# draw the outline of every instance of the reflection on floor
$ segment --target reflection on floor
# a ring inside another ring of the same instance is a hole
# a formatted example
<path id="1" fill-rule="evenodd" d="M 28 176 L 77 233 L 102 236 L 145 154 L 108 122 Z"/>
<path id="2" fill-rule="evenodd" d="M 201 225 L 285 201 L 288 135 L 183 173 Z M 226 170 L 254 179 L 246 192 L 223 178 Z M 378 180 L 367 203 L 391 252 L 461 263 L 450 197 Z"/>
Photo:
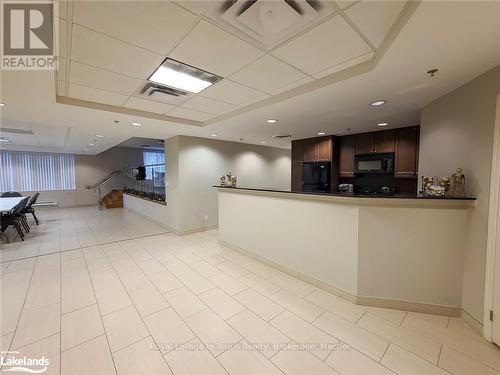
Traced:
<path id="1" fill-rule="evenodd" d="M 89 206 L 85 207 L 57 209 L 38 209 L 36 213 L 40 221 L 39 227 L 29 214 L 28 219 L 30 226 L 30 231 L 25 237 L 24 243 L 11 226 L 5 233 L 9 238 L 9 244 L 4 240 L 0 254 L 0 261 L 2 262 L 22 259 L 34 256 L 118 241 L 168 232 L 165 228 L 127 210 L 110 209 L 106 210 L 98 210 L 97 206 Z"/>
<path id="2" fill-rule="evenodd" d="M 97 245 L 91 241 L 104 240 L 87 209 L 72 209 L 70 215 L 64 210 L 50 214 L 52 218 L 62 217 L 57 233 L 61 239 L 76 236 L 79 244 L 89 247 L 21 260 L 2 263 L 1 296 L 1 350 L 18 350 L 17 357 L 39 358 L 43 355 L 49 359 L 48 374 L 284 374 L 481 374 L 500 374 L 500 349 L 487 343 L 460 319 L 406 312 L 356 306 L 219 245 L 216 230 L 180 237 L 169 233 Z M 129 221 L 139 219 L 118 208 L 107 221 L 107 213 L 92 212 L 102 225 L 107 222 L 106 239 L 122 239 L 131 228 L 144 235 L 145 226 Z M 83 222 L 88 229 L 82 231 Z M 24 251 L 21 244 L 17 251 Z"/>

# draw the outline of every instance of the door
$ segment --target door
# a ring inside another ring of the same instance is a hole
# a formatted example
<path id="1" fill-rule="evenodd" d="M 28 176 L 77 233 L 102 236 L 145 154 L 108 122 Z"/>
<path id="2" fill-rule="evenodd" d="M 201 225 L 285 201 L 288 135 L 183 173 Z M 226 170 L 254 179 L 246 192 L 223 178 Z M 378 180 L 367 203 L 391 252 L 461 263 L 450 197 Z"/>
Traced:
<path id="1" fill-rule="evenodd" d="M 375 132 L 374 137 L 374 153 L 390 153 L 394 152 L 395 146 L 395 137 L 394 130 L 387 130 L 385 131 L 379 131 Z"/>
<path id="2" fill-rule="evenodd" d="M 328 136 L 324 137 L 317 138 L 317 160 L 320 161 L 331 161 L 332 157 L 332 142 L 331 137 Z"/>
<path id="3" fill-rule="evenodd" d="M 373 152 L 374 150 L 374 134 L 372 133 L 363 133 L 365 134 L 360 134 L 356 135 L 356 154 L 368 154 Z"/>
<path id="4" fill-rule="evenodd" d="M 406 128 L 403 128 L 396 130 L 395 156 L 394 177 L 414 177 L 417 175 L 418 155 L 418 127 L 410 127 Z"/>
<path id="5" fill-rule="evenodd" d="M 354 177 L 354 165 L 355 147 L 355 143 L 356 137 L 353 135 L 349 136 L 345 136 L 340 139 L 339 167 L 339 177 Z"/>
<path id="6" fill-rule="evenodd" d="M 318 157 L 317 152 L 317 145 L 316 138 L 311 138 L 309 139 L 304 139 L 303 142 L 303 151 L 304 149 L 303 155 L 304 153 L 303 161 L 306 162 L 312 162 L 317 161 Z"/>

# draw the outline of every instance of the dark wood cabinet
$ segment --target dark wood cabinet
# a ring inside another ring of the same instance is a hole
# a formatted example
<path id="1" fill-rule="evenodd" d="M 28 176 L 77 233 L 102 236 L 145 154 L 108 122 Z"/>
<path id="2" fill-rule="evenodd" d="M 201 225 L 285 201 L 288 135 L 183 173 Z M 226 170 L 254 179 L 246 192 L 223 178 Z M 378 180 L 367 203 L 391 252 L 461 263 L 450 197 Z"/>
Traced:
<path id="1" fill-rule="evenodd" d="M 339 177 L 354 177 L 354 158 L 356 150 L 356 136 L 352 135 L 348 136 L 341 137 L 340 141 L 339 162 Z"/>
<path id="2" fill-rule="evenodd" d="M 395 134 L 394 130 L 388 130 L 386 131 L 379 131 L 374 133 L 374 153 L 391 153 L 395 151 Z"/>
<path id="3" fill-rule="evenodd" d="M 419 138 L 419 127 L 410 127 L 406 128 L 401 128 L 396 130 L 395 151 L 395 161 L 394 176 L 401 178 L 416 177 L 418 172 L 418 160 Z"/>
<path id="4" fill-rule="evenodd" d="M 328 136 L 326 137 L 312 138 L 303 140 L 303 161 L 306 162 L 331 161 L 332 157 L 332 138 Z"/>
<path id="5" fill-rule="evenodd" d="M 374 134 L 372 133 L 364 133 L 356 135 L 356 154 L 368 154 L 374 152 Z"/>
<path id="6" fill-rule="evenodd" d="M 293 140 L 292 143 L 291 158 L 292 156 L 291 175 L 291 187 L 292 191 L 302 191 L 302 169 L 304 154 L 304 144 L 303 140 Z"/>
<path id="7" fill-rule="evenodd" d="M 380 131 L 360 134 L 356 135 L 356 154 L 386 153 L 390 153 L 395 152 L 395 134 L 394 130 L 389 130 L 385 131 Z"/>
<path id="8" fill-rule="evenodd" d="M 311 138 L 309 139 L 304 139 L 303 142 L 303 161 L 306 162 L 313 162 L 317 160 L 317 142 L 316 138 Z"/>

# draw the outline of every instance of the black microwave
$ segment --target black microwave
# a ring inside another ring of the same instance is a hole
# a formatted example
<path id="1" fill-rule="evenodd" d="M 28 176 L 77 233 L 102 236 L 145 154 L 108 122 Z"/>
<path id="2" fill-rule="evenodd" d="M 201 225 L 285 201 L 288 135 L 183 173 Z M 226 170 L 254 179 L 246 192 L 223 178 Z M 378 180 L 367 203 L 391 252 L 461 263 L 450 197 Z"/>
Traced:
<path id="1" fill-rule="evenodd" d="M 354 174 L 393 174 L 394 170 L 394 153 L 388 153 L 386 154 L 381 154 L 359 155 L 355 156 Z"/>

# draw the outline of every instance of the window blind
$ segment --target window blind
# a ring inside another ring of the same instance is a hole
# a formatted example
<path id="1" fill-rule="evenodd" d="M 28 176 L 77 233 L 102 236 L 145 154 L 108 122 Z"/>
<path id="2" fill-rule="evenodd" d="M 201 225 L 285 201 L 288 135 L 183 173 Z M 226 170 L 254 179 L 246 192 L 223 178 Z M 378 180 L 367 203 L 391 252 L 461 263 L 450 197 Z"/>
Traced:
<path id="1" fill-rule="evenodd" d="M 0 191 L 38 191 L 61 190 L 76 190 L 74 155 L 68 154 L 34 153 L 28 152 L 1 151 L 0 154 Z"/>
<path id="2" fill-rule="evenodd" d="M 153 176 L 153 170 L 157 173 L 165 173 L 165 165 L 150 167 L 147 165 L 161 164 L 165 164 L 165 156 L 163 152 L 143 151 L 143 162 L 146 167 L 146 179 L 152 180 Z"/>

